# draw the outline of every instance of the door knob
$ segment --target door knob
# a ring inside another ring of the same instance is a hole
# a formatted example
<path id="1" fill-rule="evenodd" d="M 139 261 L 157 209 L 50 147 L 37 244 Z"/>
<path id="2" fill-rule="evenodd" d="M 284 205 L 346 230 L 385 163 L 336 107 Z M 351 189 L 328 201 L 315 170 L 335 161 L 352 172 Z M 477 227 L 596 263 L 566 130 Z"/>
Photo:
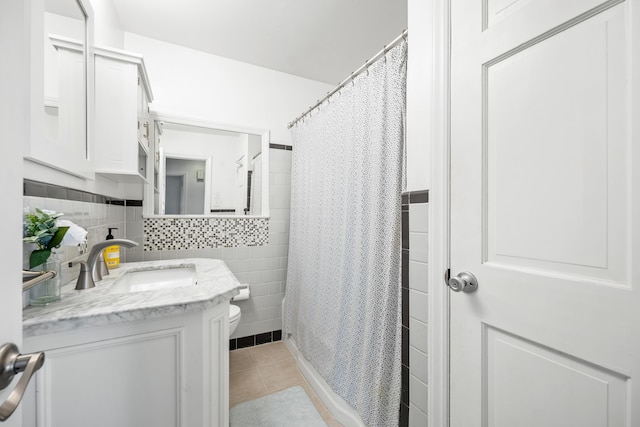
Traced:
<path id="1" fill-rule="evenodd" d="M 461 291 L 467 293 L 472 293 L 476 291 L 478 287 L 478 283 L 476 277 L 472 273 L 468 272 L 462 272 L 456 276 L 450 277 L 448 281 L 448 285 L 452 291 L 457 292 Z"/>
<path id="2" fill-rule="evenodd" d="M 44 352 L 40 352 L 23 355 L 19 354 L 18 347 L 12 343 L 8 343 L 0 346 L 0 390 L 6 388 L 12 381 L 14 376 L 22 371 L 23 373 L 16 387 L 9 395 L 6 401 L 0 405 L 0 421 L 4 421 L 10 417 L 16 409 L 22 398 L 29 382 L 34 373 L 41 368 L 44 362 L 45 356 Z"/>

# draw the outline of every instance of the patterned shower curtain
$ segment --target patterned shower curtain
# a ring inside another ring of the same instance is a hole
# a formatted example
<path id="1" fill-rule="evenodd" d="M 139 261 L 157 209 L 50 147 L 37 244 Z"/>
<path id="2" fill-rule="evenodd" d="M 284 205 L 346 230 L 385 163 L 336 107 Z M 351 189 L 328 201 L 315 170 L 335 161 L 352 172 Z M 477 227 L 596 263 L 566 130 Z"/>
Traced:
<path id="1" fill-rule="evenodd" d="M 354 408 L 367 426 L 397 426 L 401 386 L 401 290 L 400 275 L 401 253 L 401 194 L 404 175 L 404 125 L 407 43 L 403 41 L 327 101 L 316 111 L 292 128 L 294 144 L 293 155 L 289 253 L 284 328 L 295 340 L 299 349 L 336 393 Z"/>

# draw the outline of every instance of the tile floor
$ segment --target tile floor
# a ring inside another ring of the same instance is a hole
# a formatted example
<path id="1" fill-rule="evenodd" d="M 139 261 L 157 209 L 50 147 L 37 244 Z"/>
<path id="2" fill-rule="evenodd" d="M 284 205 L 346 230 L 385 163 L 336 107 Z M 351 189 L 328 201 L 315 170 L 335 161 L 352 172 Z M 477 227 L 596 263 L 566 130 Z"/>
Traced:
<path id="1" fill-rule="evenodd" d="M 335 420 L 300 372 L 292 355 L 282 341 L 252 347 L 230 351 L 230 394 L 229 401 L 231 407 L 243 402 L 277 392 L 286 388 L 298 385 L 304 388 L 317 410 L 329 427 L 341 427 L 342 425 Z"/>

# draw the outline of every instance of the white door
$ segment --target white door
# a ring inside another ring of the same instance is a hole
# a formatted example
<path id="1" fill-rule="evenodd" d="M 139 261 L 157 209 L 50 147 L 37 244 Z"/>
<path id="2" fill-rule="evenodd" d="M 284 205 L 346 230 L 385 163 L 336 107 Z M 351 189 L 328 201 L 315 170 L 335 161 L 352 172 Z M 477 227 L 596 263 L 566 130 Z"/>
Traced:
<path id="1" fill-rule="evenodd" d="M 22 263 L 22 144 L 28 137 L 28 118 L 25 113 L 27 110 L 29 72 L 27 59 L 29 54 L 24 37 L 29 31 L 25 31 L 24 2 L 18 0 L 0 1 L 0 49 L 5 59 L 0 70 L 0 128 L 2 132 L 0 171 L 0 192 L 4 206 L 0 211 L 0 346 L 11 341 L 20 347 L 22 343 L 22 323 L 21 276 L 20 271 Z M 21 425 L 20 407 L 6 422 L 2 423 L 2 427 L 16 427 Z M 9 386 L 0 392 L 0 405 L 5 402 L 21 376 L 17 376 Z"/>
<path id="2" fill-rule="evenodd" d="M 450 418 L 452 427 L 498 426 L 503 427 L 569 427 L 640 426 L 640 152 L 640 0 L 451 0 L 451 273 L 472 272 L 480 282 L 476 293 L 450 293 Z"/>

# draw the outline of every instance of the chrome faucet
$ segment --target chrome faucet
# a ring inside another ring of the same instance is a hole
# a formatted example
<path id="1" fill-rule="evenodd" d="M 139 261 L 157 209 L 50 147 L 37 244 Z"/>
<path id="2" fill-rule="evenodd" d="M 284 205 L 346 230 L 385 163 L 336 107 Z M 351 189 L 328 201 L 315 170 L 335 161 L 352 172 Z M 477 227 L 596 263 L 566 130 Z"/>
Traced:
<path id="1" fill-rule="evenodd" d="M 139 245 L 136 242 L 125 239 L 111 239 L 97 244 L 93 246 L 88 257 L 87 261 L 74 261 L 69 263 L 69 268 L 79 264 L 81 266 L 75 289 L 80 290 L 89 289 L 95 287 L 95 282 L 103 279 L 103 276 L 110 274 L 106 266 L 103 255 L 103 249 L 113 245 L 118 245 L 126 247 L 133 247 Z M 101 266 L 103 269 L 101 272 Z"/>
<path id="2" fill-rule="evenodd" d="M 125 247 L 133 247 L 138 246 L 138 243 L 127 239 L 112 239 L 97 243 L 92 248 L 87 259 L 87 267 L 90 272 L 92 277 L 95 282 L 102 280 L 103 276 L 110 274 L 104 263 L 103 250 L 110 246 L 117 245 Z M 101 269 L 102 265 L 105 268 Z"/>

